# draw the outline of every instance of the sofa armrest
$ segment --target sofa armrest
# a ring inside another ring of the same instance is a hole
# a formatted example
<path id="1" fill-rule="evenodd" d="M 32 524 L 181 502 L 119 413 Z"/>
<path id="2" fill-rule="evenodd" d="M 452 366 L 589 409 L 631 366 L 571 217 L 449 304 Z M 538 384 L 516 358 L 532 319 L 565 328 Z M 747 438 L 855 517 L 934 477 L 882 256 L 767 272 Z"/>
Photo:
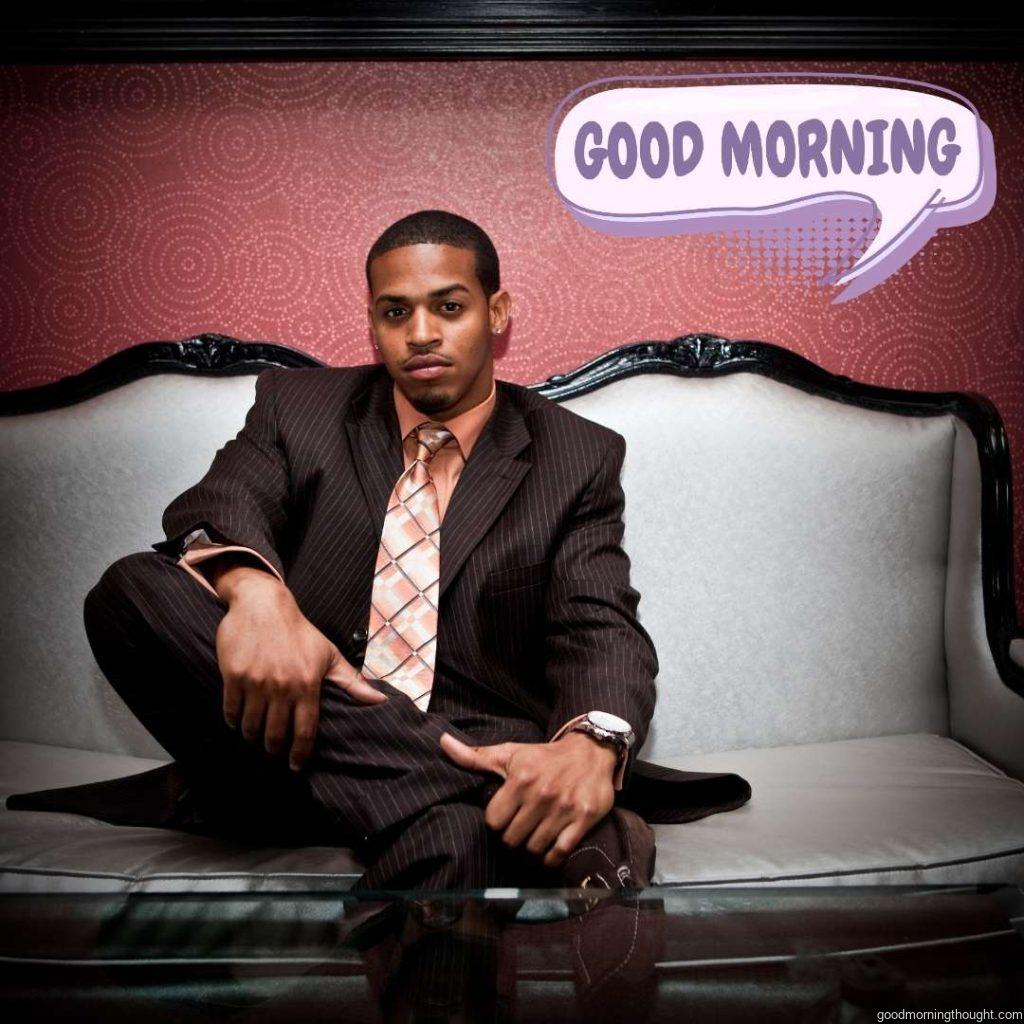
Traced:
<path id="1" fill-rule="evenodd" d="M 986 618 L 982 566 L 981 519 L 981 478 L 977 443 L 968 424 L 954 416 L 955 428 L 945 609 L 945 633 L 950 735 L 1012 776 L 1024 780 L 1024 633 L 1004 603 L 1010 600 L 1010 587 L 1003 588 L 1001 607 Z"/>
<path id="2" fill-rule="evenodd" d="M 1009 645 L 1009 655 L 1011 660 L 1017 665 L 1024 669 L 1024 636 L 1011 638 Z"/>

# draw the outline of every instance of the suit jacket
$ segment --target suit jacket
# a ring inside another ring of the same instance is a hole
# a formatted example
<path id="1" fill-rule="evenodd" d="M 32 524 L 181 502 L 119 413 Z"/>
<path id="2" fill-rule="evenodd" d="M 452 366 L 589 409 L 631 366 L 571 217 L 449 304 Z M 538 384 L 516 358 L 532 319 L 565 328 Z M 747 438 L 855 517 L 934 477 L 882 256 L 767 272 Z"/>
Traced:
<path id="1" fill-rule="evenodd" d="M 494 408 L 461 472 L 443 521 L 439 589 L 439 620 L 431 711 L 441 713 L 482 743 L 536 739 L 538 724 L 548 739 L 569 719 L 592 709 L 606 710 L 630 721 L 642 745 L 653 713 L 658 660 L 654 644 L 637 617 L 639 595 L 629 581 L 630 562 L 621 545 L 625 501 L 619 478 L 625 451 L 623 436 L 513 382 L 497 380 Z M 151 546 L 179 558 L 190 533 L 202 527 L 214 541 L 252 547 L 281 573 L 306 617 L 357 667 L 362 663 L 374 570 L 388 497 L 404 466 L 390 375 L 381 363 L 346 367 L 265 370 L 257 377 L 255 400 L 238 435 L 219 449 L 206 475 L 167 506 L 162 524 L 167 539 Z M 621 800 L 653 821 L 683 821 L 738 806 L 750 798 L 750 786 L 735 774 L 678 772 L 634 760 L 628 762 Z"/>

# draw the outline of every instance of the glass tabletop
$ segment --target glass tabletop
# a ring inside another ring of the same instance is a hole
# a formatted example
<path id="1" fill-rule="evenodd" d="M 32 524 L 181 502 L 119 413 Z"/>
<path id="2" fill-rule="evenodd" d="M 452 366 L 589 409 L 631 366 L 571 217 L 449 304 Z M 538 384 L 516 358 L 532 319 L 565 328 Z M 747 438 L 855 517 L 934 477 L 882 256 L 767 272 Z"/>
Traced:
<path id="1" fill-rule="evenodd" d="M 493 889 L 457 892 L 356 892 L 348 891 L 0 894 L 0 959 L 5 1011 L 42 1021 L 61 1015 L 164 1020 L 619 1020 L 875 1020 L 899 1010 L 984 1011 L 1024 1008 L 1024 887 L 1013 885 L 972 886 L 654 887 L 642 891 Z"/>

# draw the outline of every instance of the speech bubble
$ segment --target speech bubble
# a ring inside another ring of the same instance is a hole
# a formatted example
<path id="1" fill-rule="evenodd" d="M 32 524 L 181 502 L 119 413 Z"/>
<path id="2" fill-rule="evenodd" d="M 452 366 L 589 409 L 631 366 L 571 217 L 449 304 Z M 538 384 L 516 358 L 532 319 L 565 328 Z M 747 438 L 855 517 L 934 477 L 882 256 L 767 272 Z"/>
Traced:
<path id="1" fill-rule="evenodd" d="M 987 214 L 995 199 L 996 175 L 992 133 L 970 101 L 955 92 L 927 83 L 879 76 L 807 72 L 814 82 L 767 82 L 764 75 L 621 76 L 588 82 L 565 97 L 552 115 L 547 132 L 547 165 L 550 182 L 573 217 L 592 229 L 619 236 L 655 236 L 726 231 L 742 228 L 808 228 L 824 214 L 857 222 L 880 222 L 874 237 L 850 248 L 863 250 L 850 266 L 825 272 L 818 283 L 845 286 L 832 302 L 845 302 L 868 291 L 897 271 L 940 229 L 974 222 Z M 693 84 L 726 77 L 753 79 L 736 84 Z"/>

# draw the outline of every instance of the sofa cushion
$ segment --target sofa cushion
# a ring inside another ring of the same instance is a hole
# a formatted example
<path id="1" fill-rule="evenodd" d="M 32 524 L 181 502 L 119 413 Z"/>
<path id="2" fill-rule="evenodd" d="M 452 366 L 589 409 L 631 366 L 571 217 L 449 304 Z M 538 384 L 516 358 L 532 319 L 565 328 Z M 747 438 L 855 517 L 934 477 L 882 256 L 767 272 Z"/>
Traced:
<path id="1" fill-rule="evenodd" d="M 0 892 L 243 892 L 348 889 L 363 870 L 349 849 L 327 846 L 260 848 L 167 829 L 118 826 L 80 815 L 3 809 L 0 813 Z M 0 795 L 93 782 L 148 770 L 163 763 L 157 760 L 12 741 L 0 741 Z"/>
<path id="2" fill-rule="evenodd" d="M 970 884 L 1024 880 L 1024 784 L 1004 774 L 955 741 L 933 734 L 908 734 L 673 758 L 664 762 L 680 768 L 710 772 L 731 765 L 752 783 L 753 798 L 741 808 L 681 825 L 655 826 L 659 844 L 655 883 L 710 886 L 868 884 Z M 255 848 L 169 830 L 121 827 L 75 815 L 3 810 L 0 814 L 0 891 L 127 892 L 247 892 L 347 889 L 363 869 L 348 850 L 334 847 Z M 127 758 L 93 753 L 19 743 L 0 743 L 1 794 L 95 780 L 130 770 Z M 154 767 L 155 761 L 135 759 L 139 771 Z"/>
<path id="3" fill-rule="evenodd" d="M 679 826 L 654 826 L 659 841 L 655 882 L 690 885 L 785 885 L 964 884 L 1024 882 L 1024 783 L 1007 775 L 953 739 L 933 734 L 904 734 L 664 759 L 671 766 L 714 772 L 727 764 L 750 781 L 753 797 L 744 807 Z"/>

